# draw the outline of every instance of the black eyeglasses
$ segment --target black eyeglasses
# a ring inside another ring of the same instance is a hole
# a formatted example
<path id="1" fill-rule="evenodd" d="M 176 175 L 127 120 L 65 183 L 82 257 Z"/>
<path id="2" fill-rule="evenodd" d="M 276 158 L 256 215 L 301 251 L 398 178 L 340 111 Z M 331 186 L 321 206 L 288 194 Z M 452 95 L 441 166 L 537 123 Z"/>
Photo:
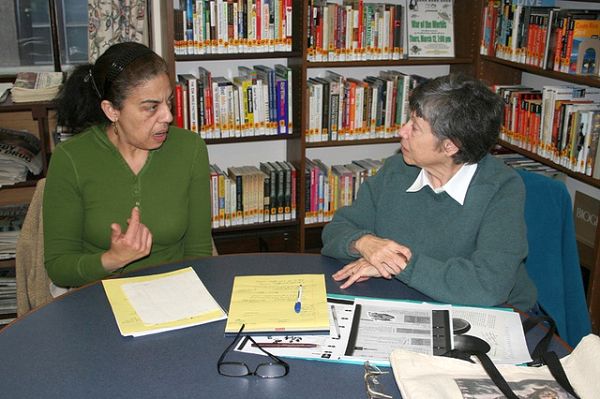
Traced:
<path id="1" fill-rule="evenodd" d="M 225 357 L 232 349 L 239 340 L 240 337 L 245 325 L 243 323 L 240 329 L 232 343 L 227 347 L 220 357 L 217 365 L 219 374 L 224 376 L 233 377 L 242 377 L 252 375 L 262 378 L 278 378 L 286 376 L 289 371 L 289 365 L 278 357 L 268 352 L 259 346 L 252 337 L 248 336 L 245 337 L 257 346 L 260 350 L 271 358 L 274 362 L 262 363 L 258 364 L 253 372 L 250 369 L 244 362 L 228 362 L 224 361 Z"/>

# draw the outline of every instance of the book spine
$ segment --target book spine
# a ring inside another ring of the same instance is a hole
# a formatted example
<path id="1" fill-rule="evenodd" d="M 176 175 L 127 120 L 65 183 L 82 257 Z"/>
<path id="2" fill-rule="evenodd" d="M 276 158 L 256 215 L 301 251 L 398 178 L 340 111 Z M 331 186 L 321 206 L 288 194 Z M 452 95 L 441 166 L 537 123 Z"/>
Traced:
<path id="1" fill-rule="evenodd" d="M 181 84 L 177 83 L 175 86 L 175 123 L 177 127 L 184 128 L 183 111 L 183 106 L 184 108 L 183 99 L 183 89 Z"/>

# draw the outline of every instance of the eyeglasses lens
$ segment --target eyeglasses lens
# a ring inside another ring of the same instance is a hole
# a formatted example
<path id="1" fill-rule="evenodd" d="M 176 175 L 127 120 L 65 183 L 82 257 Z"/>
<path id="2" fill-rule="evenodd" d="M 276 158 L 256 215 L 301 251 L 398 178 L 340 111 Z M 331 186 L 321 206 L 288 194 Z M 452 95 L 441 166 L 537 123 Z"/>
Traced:
<path id="1" fill-rule="evenodd" d="M 244 376 L 252 374 L 251 373 L 247 366 L 244 363 L 228 362 L 219 364 L 219 373 L 225 376 L 235 377 L 239 377 Z"/>
<path id="2" fill-rule="evenodd" d="M 286 368 L 281 364 L 273 363 L 265 363 L 258 365 L 254 374 L 262 378 L 277 378 L 285 376 L 287 372 Z"/>

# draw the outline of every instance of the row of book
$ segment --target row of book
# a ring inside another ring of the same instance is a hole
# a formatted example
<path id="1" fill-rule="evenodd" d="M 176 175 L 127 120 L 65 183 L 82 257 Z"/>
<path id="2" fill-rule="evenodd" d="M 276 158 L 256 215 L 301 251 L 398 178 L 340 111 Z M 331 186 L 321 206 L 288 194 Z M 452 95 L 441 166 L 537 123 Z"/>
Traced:
<path id="1" fill-rule="evenodd" d="M 513 168 L 544 175 L 551 178 L 557 178 L 563 175 L 556 169 L 529 158 L 521 154 L 510 152 L 503 152 L 501 153 L 495 153 L 494 156 L 502 160 L 504 163 Z"/>
<path id="2" fill-rule="evenodd" d="M 231 166 L 224 171 L 216 164 L 210 165 L 210 178 L 212 222 L 212 228 L 226 227 L 259 223 L 269 223 L 292 220 L 296 220 L 297 196 L 297 170 L 290 161 L 275 161 L 273 162 L 261 162 L 259 166 Z"/>
<path id="3" fill-rule="evenodd" d="M 311 224 L 331 221 L 336 210 L 342 207 L 351 205 L 356 197 L 361 184 L 369 177 L 375 175 L 383 164 L 382 160 L 365 159 L 352 161 L 351 163 L 328 166 L 318 159 L 311 160 L 307 158 L 305 169 L 305 224 Z"/>
<path id="4" fill-rule="evenodd" d="M 577 85 L 544 86 L 540 91 L 521 85 L 495 85 L 493 89 L 503 97 L 505 106 L 503 126 L 501 136 L 503 140 L 535 153 L 571 170 L 600 179 L 600 153 L 597 148 L 600 134 L 600 88 L 595 88 Z"/>
<path id="5" fill-rule="evenodd" d="M 213 77 L 210 71 L 203 67 L 199 67 L 197 76 L 191 73 L 179 74 L 175 89 L 175 125 L 195 132 L 208 139 L 285 134 L 292 134 L 293 127 L 292 96 L 292 70 L 284 65 L 278 64 L 273 67 L 258 65 L 252 67 L 238 66 L 238 76 L 228 79 L 222 76 Z"/>
<path id="6" fill-rule="evenodd" d="M 598 65 L 600 53 L 600 10 L 586 10 L 562 9 L 555 7 L 537 7 L 521 5 L 511 0 L 489 0 L 483 10 L 480 53 L 553 71 L 574 74 L 589 74 L 598 75 Z"/>
<path id="7" fill-rule="evenodd" d="M 326 71 L 322 77 L 309 78 L 307 87 L 308 91 L 309 110 L 308 128 L 305 134 L 305 142 L 316 142 L 398 137 L 400 126 L 407 122 L 410 116 L 408 112 L 408 98 L 410 91 L 419 84 L 427 79 L 418 75 L 409 75 L 396 71 L 380 71 L 378 76 L 368 76 L 362 80 L 345 77 L 332 71 Z"/>
<path id="8" fill-rule="evenodd" d="M 415 57 L 454 57 L 453 19 L 453 0 L 437 0 L 370 2 L 359 0 L 343 0 L 342 4 L 320 0 L 311 0 L 308 9 L 308 60 L 317 62 L 330 61 L 396 60 Z"/>
<path id="9" fill-rule="evenodd" d="M 402 5 L 390 3 L 365 3 L 361 1 L 350 1 L 346 0 L 341 4 L 319 0 L 312 0 L 309 6 L 308 45 L 308 61 L 344 61 L 394 59 L 406 58 L 406 49 L 403 44 L 405 27 Z"/>
<path id="10" fill-rule="evenodd" d="M 292 47 L 292 0 L 180 0 L 174 2 L 174 23 L 175 35 L 174 46 L 176 55 L 191 55 L 291 51 Z"/>

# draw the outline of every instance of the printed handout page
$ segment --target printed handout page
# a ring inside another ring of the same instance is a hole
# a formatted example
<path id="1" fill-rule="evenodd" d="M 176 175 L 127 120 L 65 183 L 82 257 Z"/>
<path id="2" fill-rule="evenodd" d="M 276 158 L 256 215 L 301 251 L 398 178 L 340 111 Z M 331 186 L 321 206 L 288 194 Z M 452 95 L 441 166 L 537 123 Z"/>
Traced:
<path id="1" fill-rule="evenodd" d="M 209 292 L 192 268 L 189 267 L 172 272 L 154 275 L 102 280 L 103 285 L 117 322 L 118 327 L 122 335 L 140 336 L 202 324 L 226 318 L 226 314 Z"/>
<path id="2" fill-rule="evenodd" d="M 244 323 L 244 333 L 266 334 L 296 332 L 328 334 L 330 330 L 324 274 L 288 274 L 286 275 L 262 275 L 236 276 L 234 280 L 227 324 L 225 330 L 225 334 L 236 334 Z"/>
<path id="3" fill-rule="evenodd" d="M 406 301 L 332 295 L 328 298 L 330 326 L 330 335 L 298 335 L 290 334 L 253 336 L 256 342 L 269 344 L 265 349 L 278 356 L 351 363 L 361 363 L 367 360 L 381 366 L 389 366 L 389 355 L 395 349 L 400 348 L 420 353 L 439 355 L 453 347 L 452 318 L 461 318 L 467 320 L 471 326 L 466 334 L 476 336 L 488 342 L 491 348 L 488 354 L 496 364 L 519 364 L 531 361 L 526 342 L 519 314 L 510 309 L 484 308 Z M 235 350 L 265 355 L 247 339 L 242 339 Z M 340 338 L 336 339 L 338 329 Z"/>
<path id="4" fill-rule="evenodd" d="M 352 333 L 343 358 L 366 360 L 378 364 L 389 365 L 389 356 L 394 349 L 399 348 L 426 354 L 440 354 L 450 350 L 451 342 L 450 305 L 356 298 L 355 303 L 355 312 Z"/>
<path id="5" fill-rule="evenodd" d="M 471 327 L 465 334 L 476 336 L 486 341 L 491 347 L 490 351 L 488 355 L 493 362 L 499 364 L 520 364 L 530 362 L 531 358 L 527 346 L 521 320 L 519 314 L 509 309 L 503 310 L 488 308 L 453 306 L 453 317 L 461 318 L 466 320 L 470 323 Z"/>
<path id="6" fill-rule="evenodd" d="M 334 296 L 328 298 L 330 326 L 330 335 L 298 335 L 290 334 L 282 335 L 252 336 L 257 343 L 266 343 L 265 349 L 277 356 L 349 363 L 362 363 L 366 360 L 381 366 L 389 366 L 389 356 L 392 350 L 401 347 L 424 353 L 434 353 L 434 333 L 433 329 L 435 312 L 445 312 L 445 320 L 449 321 L 449 305 L 435 305 L 405 301 L 371 300 L 362 298 L 344 299 Z M 247 339 L 242 339 L 235 349 L 247 353 L 264 354 Z M 447 334 L 444 339 L 450 338 Z"/>

